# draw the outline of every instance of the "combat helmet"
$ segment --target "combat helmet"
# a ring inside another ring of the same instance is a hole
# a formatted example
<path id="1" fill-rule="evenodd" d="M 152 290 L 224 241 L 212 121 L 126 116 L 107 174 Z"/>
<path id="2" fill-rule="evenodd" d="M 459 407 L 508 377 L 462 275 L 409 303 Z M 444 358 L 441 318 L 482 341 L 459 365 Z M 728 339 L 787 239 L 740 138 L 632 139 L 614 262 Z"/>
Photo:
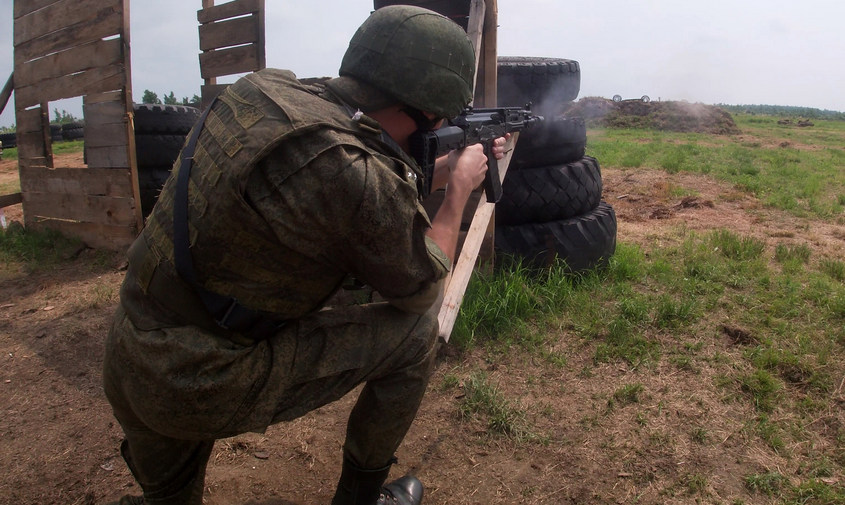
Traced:
<path id="1" fill-rule="evenodd" d="M 466 34 L 460 26 L 446 17 L 424 8 L 406 5 L 392 5 L 376 10 L 359 28 L 353 36 L 341 63 L 339 75 L 353 77 L 378 89 L 406 105 L 447 118 L 456 117 L 472 99 L 475 65 L 474 50 Z"/>

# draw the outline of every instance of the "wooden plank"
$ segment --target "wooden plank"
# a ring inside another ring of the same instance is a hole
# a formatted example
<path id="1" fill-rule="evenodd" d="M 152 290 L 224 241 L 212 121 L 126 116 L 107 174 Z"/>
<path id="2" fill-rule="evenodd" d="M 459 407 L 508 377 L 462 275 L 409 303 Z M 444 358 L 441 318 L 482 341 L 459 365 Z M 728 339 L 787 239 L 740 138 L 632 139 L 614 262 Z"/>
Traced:
<path id="1" fill-rule="evenodd" d="M 75 24 L 34 39 L 25 41 L 15 45 L 14 58 L 16 66 L 25 62 L 76 46 L 121 34 L 123 18 L 123 12 L 109 10 L 105 10 L 102 17 L 96 17 L 83 22 Z"/>
<path id="2" fill-rule="evenodd" d="M 497 37 L 498 15 L 497 0 L 485 0 L 486 6 L 482 49 L 480 58 L 480 73 L 476 79 L 476 102 L 478 107 L 497 107 Z"/>
<path id="3" fill-rule="evenodd" d="M 197 21 L 202 24 L 209 23 L 220 20 L 248 14 L 264 9 L 264 0 L 237 0 L 215 6 L 207 7 L 197 12 Z"/>
<path id="4" fill-rule="evenodd" d="M 117 170 L 98 168 L 83 168 L 59 168 L 55 169 L 37 168 L 21 168 L 21 191 L 25 193 L 45 193 L 77 195 L 120 197 L 126 197 L 131 194 L 131 187 L 130 172 L 126 170 Z"/>
<path id="5" fill-rule="evenodd" d="M 36 230 L 50 229 L 58 231 L 66 236 L 78 238 L 89 247 L 117 251 L 124 251 L 132 244 L 138 233 L 138 227 L 134 225 L 109 225 L 94 223 L 68 221 L 57 219 L 46 218 L 42 216 L 34 216 L 26 222 L 26 228 Z"/>
<path id="6" fill-rule="evenodd" d="M 13 42 L 15 46 L 71 26 L 105 18 L 112 14 L 121 10 L 120 0 L 60 0 L 42 9 L 16 18 Z M 117 28 L 114 33 L 118 33 Z"/>
<path id="7" fill-rule="evenodd" d="M 119 89 L 126 85 L 126 80 L 125 68 L 120 64 L 92 69 L 76 74 L 45 80 L 34 85 L 16 89 L 16 106 L 21 107 L 27 107 L 45 101 L 52 101 L 80 96 L 90 92 L 100 92 Z"/>
<path id="8" fill-rule="evenodd" d="M 42 143 L 43 143 L 46 161 L 46 166 L 50 168 L 54 167 L 53 161 L 52 140 L 52 133 L 49 116 L 49 105 L 46 101 L 41 103 L 41 108 Z"/>
<path id="9" fill-rule="evenodd" d="M 128 147 L 122 146 L 93 147 L 86 150 L 87 156 L 87 163 L 89 168 L 130 168 L 130 161 L 128 151 Z"/>
<path id="10" fill-rule="evenodd" d="M 14 8 L 13 17 L 18 18 L 46 7 L 60 0 L 16 0 L 14 3 Z"/>
<path id="11" fill-rule="evenodd" d="M 14 86 L 14 72 L 9 77 L 0 94 L 0 114 L 4 111 L 13 90 Z"/>
<path id="12" fill-rule="evenodd" d="M 256 70 L 258 70 L 266 68 L 266 57 L 265 28 L 266 24 L 265 15 L 264 0 L 260 0 L 259 9 L 257 15 L 258 35 L 258 39 L 256 42 L 257 55 L 258 61 Z"/>
<path id="13" fill-rule="evenodd" d="M 94 124 L 113 123 L 123 118 L 125 114 L 125 105 L 120 91 L 113 91 L 113 92 L 90 94 L 86 95 L 83 105 L 83 113 L 86 118 L 86 126 L 90 123 Z"/>
<path id="14" fill-rule="evenodd" d="M 19 170 L 23 168 L 34 168 L 32 167 L 46 168 L 47 164 L 47 159 L 42 157 L 40 158 L 36 157 L 28 158 L 22 158 L 19 156 L 18 164 Z"/>
<path id="15" fill-rule="evenodd" d="M 22 194 L 20 192 L 12 194 L 0 196 L 0 208 L 8 207 L 9 206 L 18 204 L 22 202 Z"/>
<path id="16" fill-rule="evenodd" d="M 486 198 L 480 198 L 460 253 L 447 280 L 443 302 L 438 317 L 440 325 L 440 337 L 448 342 L 450 336 L 459 312 L 463 297 L 475 266 L 479 252 L 487 234 L 488 226 L 493 216 L 495 205 L 486 201 Z M 513 148 L 520 134 L 514 133 L 505 148 L 507 153 L 504 158 L 498 161 L 500 176 L 503 181 L 513 152 Z"/>
<path id="17" fill-rule="evenodd" d="M 128 146 L 128 141 L 126 129 L 127 115 L 125 111 L 125 105 L 122 101 L 106 101 L 95 103 L 89 103 L 83 104 L 83 112 L 86 119 L 85 130 L 85 144 L 87 148 Z M 107 96 L 123 96 L 119 93 Z"/>
<path id="18" fill-rule="evenodd" d="M 84 132 L 85 138 L 85 147 L 88 149 L 106 147 L 122 147 L 125 149 L 128 145 L 128 141 L 125 128 L 125 124 L 122 120 L 120 123 L 90 125 L 86 123 Z"/>
<path id="19" fill-rule="evenodd" d="M 199 40 L 200 50 L 205 51 L 227 47 L 251 43 L 256 43 L 260 40 L 259 32 L 258 15 L 251 16 L 201 25 L 199 27 Z"/>
<path id="20" fill-rule="evenodd" d="M 28 109 L 21 107 L 16 107 L 16 129 L 18 136 L 22 133 L 39 132 L 41 131 L 41 112 L 40 107 Z"/>
<path id="21" fill-rule="evenodd" d="M 92 69 L 92 68 L 112 65 L 122 63 L 123 59 L 122 44 L 121 38 L 106 40 L 100 40 L 24 63 L 17 67 L 15 83 L 18 88 L 38 84 L 41 80 L 56 78 Z"/>
<path id="22" fill-rule="evenodd" d="M 470 7 L 470 12 L 467 30 L 467 35 L 473 46 L 476 57 L 475 64 L 475 69 L 476 81 L 473 88 L 475 91 L 477 84 L 480 58 L 478 57 L 481 53 L 486 6 L 484 0 L 472 0 Z"/>
<path id="23" fill-rule="evenodd" d="M 203 53 L 199 55 L 201 74 L 203 79 L 259 70 L 259 57 L 256 45 L 252 44 L 251 45 L 238 47 Z"/>
<path id="24" fill-rule="evenodd" d="M 135 202 L 133 198 L 70 194 L 42 193 L 34 193 L 23 191 L 23 209 L 25 215 L 46 218 L 120 226 L 134 225 L 135 221 L 134 210 Z"/>
<path id="25" fill-rule="evenodd" d="M 50 166 L 52 162 L 51 156 L 48 155 L 44 132 L 44 126 L 43 121 L 46 113 L 41 106 L 26 110 L 17 109 L 16 113 L 16 129 L 19 165 L 26 165 L 27 163 L 42 164 L 46 166 Z"/>

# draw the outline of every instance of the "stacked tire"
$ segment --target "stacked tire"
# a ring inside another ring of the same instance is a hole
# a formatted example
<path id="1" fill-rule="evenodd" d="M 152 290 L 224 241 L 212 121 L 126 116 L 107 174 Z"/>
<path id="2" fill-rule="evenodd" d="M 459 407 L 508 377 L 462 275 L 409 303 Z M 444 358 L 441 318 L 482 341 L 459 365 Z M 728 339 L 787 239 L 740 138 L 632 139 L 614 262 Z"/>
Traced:
<path id="1" fill-rule="evenodd" d="M 187 135 L 200 115 L 199 109 L 187 106 L 152 104 L 134 104 L 134 122 L 136 151 L 142 212 L 144 217 L 148 216 L 159 196 L 161 189 L 171 172 L 173 165 L 183 146 Z"/>
<path id="2" fill-rule="evenodd" d="M 81 122 L 75 121 L 67 123 L 61 125 L 61 135 L 62 139 L 67 141 L 74 140 L 84 139 L 84 124 Z"/>
<path id="3" fill-rule="evenodd" d="M 498 88 L 499 106 L 524 106 L 530 103 L 534 112 L 545 117 L 545 121 L 538 126 L 521 132 L 503 186 L 503 195 L 496 208 L 495 246 L 497 257 L 518 259 L 523 265 L 536 269 L 547 268 L 563 259 L 568 270 L 577 273 L 604 266 L 616 249 L 617 220 L 613 207 L 602 200 L 602 179 L 598 160 L 585 155 L 587 136 L 584 118 L 560 115 L 564 105 L 576 99 L 580 90 L 580 67 L 577 61 L 555 58 L 515 57 L 500 57 L 498 63 Z"/>

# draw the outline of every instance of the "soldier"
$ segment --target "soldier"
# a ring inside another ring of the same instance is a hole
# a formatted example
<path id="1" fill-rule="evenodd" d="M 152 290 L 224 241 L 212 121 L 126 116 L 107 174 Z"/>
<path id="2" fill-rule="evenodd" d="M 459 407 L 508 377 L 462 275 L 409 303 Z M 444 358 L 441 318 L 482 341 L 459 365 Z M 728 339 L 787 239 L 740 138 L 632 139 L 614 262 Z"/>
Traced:
<path id="1" fill-rule="evenodd" d="M 289 421 L 341 397 L 361 383 L 366 383 L 349 417 L 334 505 L 420 504 L 423 492 L 420 481 L 409 475 L 385 485 L 394 455 L 416 414 L 434 365 L 438 313 L 444 279 L 454 259 L 462 212 L 470 194 L 483 180 L 487 160 L 478 144 L 438 160 L 433 187 L 447 185 L 445 201 L 432 221 L 420 205 L 418 165 L 408 156 L 410 136 L 459 114 L 472 98 L 474 51 L 463 30 L 447 18 L 419 7 L 395 6 L 376 10 L 356 32 L 342 61 L 338 77 L 321 85 L 300 83 L 291 72 L 269 69 L 247 75 L 226 89 L 198 122 L 142 232 L 129 251 L 129 266 L 105 349 L 104 389 L 125 435 L 120 452 L 143 491 L 143 497 L 124 496 L 119 504 L 201 504 L 206 466 L 215 440 Z M 387 302 L 326 308 L 325 304 L 350 276 L 372 286 Z M 501 159 L 505 139 L 498 139 L 494 154 Z"/>

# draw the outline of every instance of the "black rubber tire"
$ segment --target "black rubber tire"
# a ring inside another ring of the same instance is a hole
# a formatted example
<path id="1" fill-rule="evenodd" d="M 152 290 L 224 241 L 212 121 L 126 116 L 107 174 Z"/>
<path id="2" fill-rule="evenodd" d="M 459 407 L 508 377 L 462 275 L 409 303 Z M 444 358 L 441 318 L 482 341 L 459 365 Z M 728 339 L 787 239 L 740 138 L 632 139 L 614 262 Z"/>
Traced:
<path id="1" fill-rule="evenodd" d="M 498 261 L 508 258 L 521 258 L 524 265 L 533 269 L 541 269 L 551 267 L 557 258 L 565 260 L 568 271 L 577 273 L 605 266 L 616 250 L 617 221 L 613 207 L 602 201 L 597 207 L 590 212 L 570 219 L 543 223 L 535 223 L 512 226 L 497 226 L 495 232 L 495 247 Z"/>
<path id="2" fill-rule="evenodd" d="M 139 170 L 139 188 L 140 192 L 142 213 L 145 218 L 149 215 L 159 196 L 163 186 L 171 172 L 172 166 L 162 166 L 158 167 L 146 167 Z"/>
<path id="3" fill-rule="evenodd" d="M 556 116 L 545 120 L 537 127 L 528 129 L 520 133 L 509 167 L 516 170 L 577 161 L 584 157 L 587 140 L 586 125 L 584 119 L 580 117 L 572 117 Z"/>
<path id="4" fill-rule="evenodd" d="M 73 140 L 80 139 L 84 138 L 84 125 L 79 122 L 74 122 L 61 125 L 62 135 L 63 140 Z"/>
<path id="5" fill-rule="evenodd" d="M 61 125 L 57 124 L 51 124 L 50 126 L 51 138 L 51 142 L 55 142 L 64 140 L 62 134 L 62 129 Z"/>
<path id="6" fill-rule="evenodd" d="M 590 212 L 599 205 L 603 188 L 599 162 L 593 157 L 583 157 L 582 159 L 571 163 L 508 172 L 503 184 L 503 195 L 496 207 L 496 223 L 502 225 L 518 225 L 528 223 L 541 223 L 566 219 Z"/>
<path id="7" fill-rule="evenodd" d="M 558 58 L 532 57 L 514 57 L 500 56 L 498 60 L 497 84 L 498 105 L 503 106 L 523 106 L 529 103 L 533 104 L 532 109 L 542 114 L 559 109 L 562 104 L 576 99 L 580 91 L 580 66 L 577 61 Z"/>
<path id="8" fill-rule="evenodd" d="M 136 134 L 180 134 L 184 135 L 188 133 L 200 116 L 200 109 L 188 106 L 153 104 L 134 104 L 134 125 Z"/>
<path id="9" fill-rule="evenodd" d="M 186 135 L 162 135 L 164 134 L 152 135 L 136 134 L 135 138 L 136 146 L 136 153 L 139 169 L 150 167 L 159 167 L 163 166 L 172 167 L 184 144 Z"/>
<path id="10" fill-rule="evenodd" d="M 17 146 L 16 141 L 16 132 L 9 132 L 7 133 L 0 133 L 0 140 L 3 148 L 13 148 Z"/>

